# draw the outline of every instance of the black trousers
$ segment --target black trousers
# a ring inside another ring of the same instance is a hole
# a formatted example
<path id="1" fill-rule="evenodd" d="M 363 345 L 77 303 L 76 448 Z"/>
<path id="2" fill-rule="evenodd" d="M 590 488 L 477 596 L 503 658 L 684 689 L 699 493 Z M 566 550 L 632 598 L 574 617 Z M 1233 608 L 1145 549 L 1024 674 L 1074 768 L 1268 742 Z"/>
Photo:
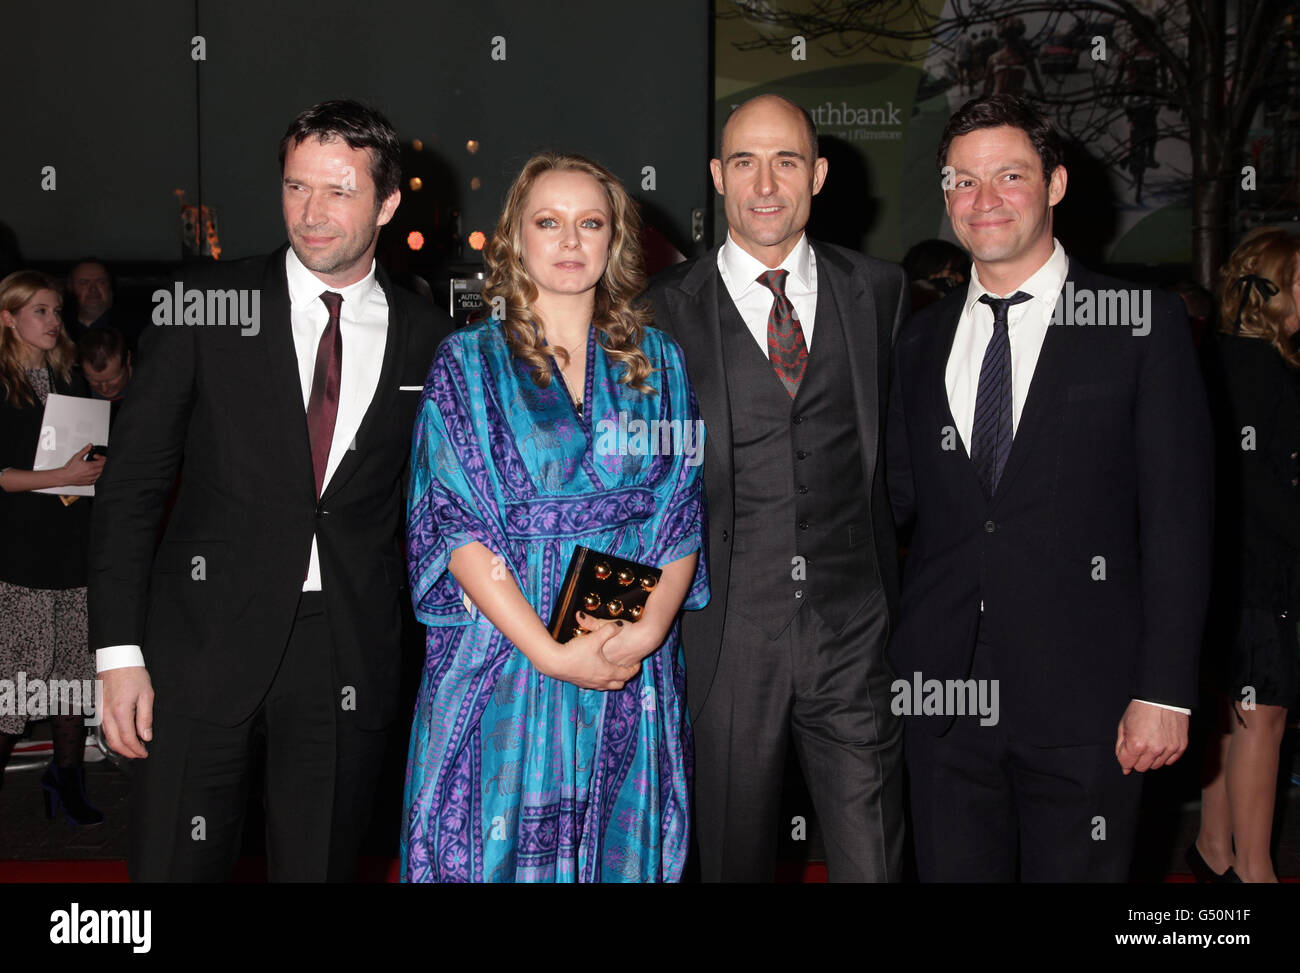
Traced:
<path id="1" fill-rule="evenodd" d="M 334 678 L 331 641 L 321 593 L 305 592 L 282 661 L 266 697 L 248 721 L 227 728 L 166 709 L 166 698 L 160 698 L 147 758 L 135 761 L 128 866 L 133 881 L 211 882 L 228 880 L 238 857 L 251 778 L 259 753 L 265 758 L 264 790 L 268 876 L 271 881 L 347 881 L 354 878 L 358 846 L 368 823 L 388 731 L 359 730 Z"/>
<path id="2" fill-rule="evenodd" d="M 1027 742 L 1024 726 L 1016 726 L 1014 701 L 1002 697 L 998 724 L 982 727 L 978 716 L 957 716 L 946 733 L 936 736 L 934 717 L 907 720 L 905 746 L 918 874 L 926 882 L 1067 882 L 1121 882 L 1127 880 L 1137 828 L 1143 778 L 1137 771 L 1125 777 L 1116 758 L 1114 738 L 1086 745 L 1052 746 Z M 981 632 L 973 656 L 972 679 L 997 679 L 988 645 Z"/>
<path id="3" fill-rule="evenodd" d="M 885 601 L 878 591 L 837 636 L 806 603 L 783 634 L 772 640 L 742 617 L 728 615 L 717 673 L 703 709 L 695 723 L 695 834 L 702 881 L 773 881 L 779 839 L 798 825 L 780 818 L 781 791 L 788 741 L 793 742 L 825 841 L 830 881 L 896 881 L 900 878 L 903 832 L 902 726 L 889 708 L 889 687 L 893 677 L 884 658 Z"/>

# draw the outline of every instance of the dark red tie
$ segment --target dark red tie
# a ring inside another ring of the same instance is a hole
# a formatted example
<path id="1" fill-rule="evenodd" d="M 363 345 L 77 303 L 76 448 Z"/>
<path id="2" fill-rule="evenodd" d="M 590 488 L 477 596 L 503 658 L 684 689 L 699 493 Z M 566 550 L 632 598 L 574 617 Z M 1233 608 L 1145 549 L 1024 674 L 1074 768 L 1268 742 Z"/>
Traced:
<path id="1" fill-rule="evenodd" d="M 758 282 L 771 289 L 775 297 L 768 321 L 768 340 L 769 358 L 779 378 L 792 398 L 796 395 L 806 369 L 808 353 L 804 335 L 793 306 L 784 291 L 788 270 L 768 270 L 757 278 Z"/>
<path id="2" fill-rule="evenodd" d="M 323 488 L 337 417 L 341 372 L 342 342 L 340 323 L 340 311 L 343 298 L 339 293 L 326 291 L 320 297 L 329 310 L 329 319 L 318 345 L 307 413 L 307 418 L 318 500 Z"/>

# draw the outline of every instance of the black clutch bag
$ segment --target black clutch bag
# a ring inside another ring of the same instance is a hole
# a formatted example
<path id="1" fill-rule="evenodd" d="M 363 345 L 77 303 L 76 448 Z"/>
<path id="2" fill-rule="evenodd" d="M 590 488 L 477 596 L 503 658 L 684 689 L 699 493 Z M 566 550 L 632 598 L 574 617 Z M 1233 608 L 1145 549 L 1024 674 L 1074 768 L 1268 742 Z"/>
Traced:
<path id="1" fill-rule="evenodd" d="M 634 622 L 640 619 L 650 593 L 658 585 L 662 570 L 578 545 L 574 551 L 549 624 L 550 635 L 562 644 L 582 633 L 576 614 L 581 611 L 596 618 Z"/>

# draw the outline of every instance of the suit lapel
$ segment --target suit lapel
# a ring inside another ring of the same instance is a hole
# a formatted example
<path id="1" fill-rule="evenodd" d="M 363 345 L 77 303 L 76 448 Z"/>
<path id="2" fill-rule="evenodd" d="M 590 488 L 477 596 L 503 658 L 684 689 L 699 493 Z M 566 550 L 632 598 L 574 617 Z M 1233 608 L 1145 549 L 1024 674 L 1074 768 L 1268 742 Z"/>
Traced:
<path id="1" fill-rule="evenodd" d="M 293 337 L 285 262 L 287 243 L 270 257 L 264 274 L 261 298 L 261 314 L 267 326 L 263 328 L 264 339 L 261 344 L 265 354 L 265 364 L 269 378 L 267 385 L 275 406 L 268 421 L 279 423 L 282 434 L 280 438 L 288 452 L 285 461 L 290 469 L 297 470 L 293 475 L 314 495 L 315 483 L 297 353 Z"/>
<path id="2" fill-rule="evenodd" d="M 951 428 L 973 475 L 973 468 L 970 464 L 970 448 L 956 432 L 956 422 L 951 410 L 946 384 L 946 371 L 964 303 L 958 302 L 952 315 L 938 324 L 930 341 L 932 360 L 930 368 L 933 378 L 930 384 L 931 404 L 939 423 L 939 429 Z"/>
<path id="3" fill-rule="evenodd" d="M 817 260 L 817 284 L 819 296 L 824 286 L 831 299 L 832 309 L 838 316 L 848 354 L 866 483 L 872 484 L 876 467 L 879 438 L 879 422 L 872 417 L 880 414 L 879 390 L 878 329 L 882 324 L 877 312 L 868 282 L 863 275 L 853 273 L 853 268 L 836 253 L 810 240 Z"/>
<path id="4" fill-rule="evenodd" d="M 674 331 L 674 337 L 683 350 L 686 361 L 690 363 L 692 383 L 701 417 L 705 423 L 706 443 L 718 475 L 727 485 L 726 496 L 733 497 L 733 436 L 720 321 L 718 315 L 719 279 L 716 248 L 697 260 L 678 288 L 666 292 L 671 320 L 681 323 Z"/>
<path id="5" fill-rule="evenodd" d="M 369 444 L 380 416 L 391 415 L 391 406 L 397 396 L 398 364 L 404 357 L 407 332 L 407 323 L 392 283 L 383 268 L 376 265 L 376 283 L 382 288 L 388 303 L 388 324 L 383 357 L 377 384 L 355 437 L 355 448 L 346 449 L 338 466 L 323 488 L 322 503 L 342 488 L 360 465 L 363 446 Z"/>

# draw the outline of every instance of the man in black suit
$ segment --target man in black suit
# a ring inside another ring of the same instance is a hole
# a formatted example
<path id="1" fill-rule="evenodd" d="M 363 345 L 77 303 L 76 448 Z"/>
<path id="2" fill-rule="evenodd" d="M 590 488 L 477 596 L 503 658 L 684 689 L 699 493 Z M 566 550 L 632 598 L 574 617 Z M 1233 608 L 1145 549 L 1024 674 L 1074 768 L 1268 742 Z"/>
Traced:
<path id="1" fill-rule="evenodd" d="M 818 157 L 815 127 L 807 112 L 782 97 L 760 96 L 739 107 L 724 125 L 720 157 L 710 162 L 715 188 L 725 199 L 728 239 L 708 255 L 660 274 L 650 290 L 656 324 L 682 346 L 704 424 L 712 602 L 682 621 L 688 696 L 695 739 L 695 832 L 704 881 L 772 881 L 780 833 L 800 834 L 800 823 L 778 819 L 787 741 L 793 740 L 825 839 L 829 876 L 837 881 L 898 880 L 902 840 L 901 727 L 890 711 L 884 641 L 897 588 L 895 540 L 886 487 L 879 465 L 891 339 L 906 313 L 906 281 L 900 268 L 806 238 L 811 201 L 828 174 L 826 160 Z"/>
<path id="2" fill-rule="evenodd" d="M 1210 432 L 1206 401 L 1182 305 L 1165 294 L 1096 275 L 1067 256 L 1052 234 L 1052 209 L 1067 189 L 1060 140 L 1029 103 L 1008 95 L 973 99 L 950 119 L 939 150 L 947 210 L 957 237 L 974 258 L 971 283 L 911 318 L 897 341 L 888 430 L 888 481 L 899 524 L 915 524 L 904 570 L 901 615 L 889 652 L 898 674 L 896 710 L 907 715 L 906 746 L 918 871 L 924 881 L 1005 881 L 1030 881 L 1119 881 L 1128 875 L 1144 772 L 1173 762 L 1185 750 L 1208 587 L 1211 516 Z"/>
<path id="3" fill-rule="evenodd" d="M 115 751 L 136 758 L 129 865 L 135 880 L 222 880 L 236 859 L 255 750 L 265 753 L 268 869 L 271 880 L 347 880 L 368 815 L 387 729 L 397 715 L 404 486 L 418 396 L 438 342 L 451 322 L 426 302 L 395 287 L 374 260 L 378 232 L 399 206 L 400 152 L 397 134 L 380 114 L 353 102 L 326 102 L 299 115 L 281 141 L 282 199 L 289 244 L 268 257 L 185 270 L 170 291 L 159 291 L 141 365 L 113 433 L 111 460 L 97 488 L 89 585 L 91 637 L 104 683 L 105 735 Z M 179 468 L 180 491 L 157 554 L 154 544 L 162 504 Z"/>

